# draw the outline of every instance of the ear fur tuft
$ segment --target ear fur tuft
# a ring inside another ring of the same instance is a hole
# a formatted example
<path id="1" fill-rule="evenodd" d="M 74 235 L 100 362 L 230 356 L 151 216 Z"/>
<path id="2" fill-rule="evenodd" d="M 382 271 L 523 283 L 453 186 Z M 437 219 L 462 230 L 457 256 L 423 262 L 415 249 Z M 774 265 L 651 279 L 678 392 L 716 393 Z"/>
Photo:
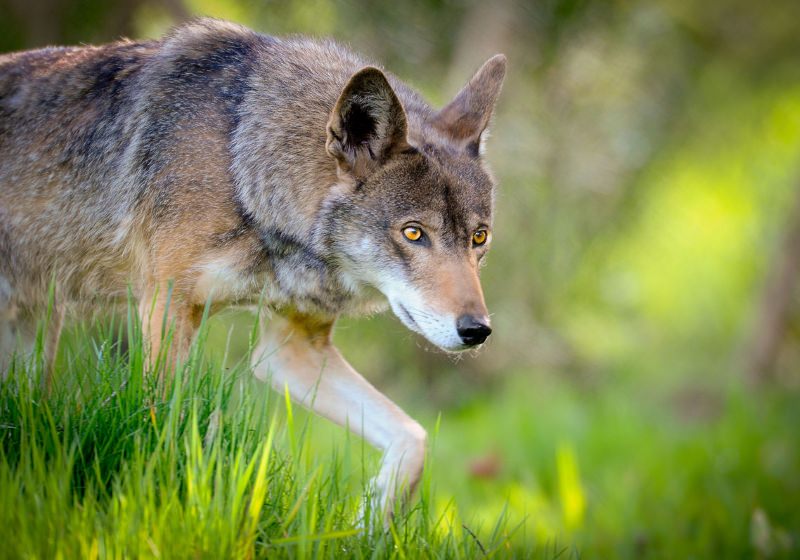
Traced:
<path id="1" fill-rule="evenodd" d="M 408 148 L 406 115 L 401 103 L 382 72 L 375 67 L 366 67 L 353 75 L 343 90 L 329 118 L 327 129 L 328 137 L 326 145 L 328 153 L 336 159 L 341 171 L 358 179 L 362 179 L 379 167 L 391 156 Z"/>

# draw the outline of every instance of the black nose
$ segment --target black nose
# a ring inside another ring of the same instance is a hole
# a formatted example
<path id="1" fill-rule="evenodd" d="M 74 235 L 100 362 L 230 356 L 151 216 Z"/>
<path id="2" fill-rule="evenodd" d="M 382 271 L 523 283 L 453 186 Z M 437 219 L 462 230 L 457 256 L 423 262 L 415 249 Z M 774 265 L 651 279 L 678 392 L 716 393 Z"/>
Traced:
<path id="1" fill-rule="evenodd" d="M 488 324 L 488 318 L 469 315 L 462 315 L 457 320 L 456 325 L 458 334 L 465 345 L 471 346 L 475 346 L 484 342 L 491 333 L 491 329 Z"/>

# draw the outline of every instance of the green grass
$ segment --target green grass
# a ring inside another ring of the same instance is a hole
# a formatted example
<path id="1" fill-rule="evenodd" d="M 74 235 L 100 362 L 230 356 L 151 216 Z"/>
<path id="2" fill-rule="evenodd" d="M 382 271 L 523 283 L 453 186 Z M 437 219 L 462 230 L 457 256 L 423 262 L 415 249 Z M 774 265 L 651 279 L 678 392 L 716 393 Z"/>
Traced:
<path id="1" fill-rule="evenodd" d="M 526 518 L 530 535 L 538 539 L 558 537 L 591 558 L 681 558 L 796 557 L 800 552 L 800 442 L 797 432 L 800 420 L 797 392 L 774 391 L 752 392 L 736 386 L 716 390 L 699 384 L 689 387 L 651 388 L 646 380 L 611 382 L 602 387 L 578 387 L 559 381 L 516 377 L 489 406 L 476 402 L 442 423 L 433 469 L 438 471 L 440 462 L 491 452 L 502 466 L 498 475 L 489 480 L 474 480 L 463 467 L 443 478 L 438 491 L 457 496 L 458 509 L 467 519 L 478 511 L 490 516 L 504 506 L 503 498 L 509 497 L 507 516 L 510 524 Z"/>
<path id="2" fill-rule="evenodd" d="M 422 483 L 421 498 L 387 530 L 368 513 L 365 530 L 358 513 L 368 491 L 365 481 L 378 469 L 378 455 L 341 433 L 340 445 L 314 446 L 316 422 L 252 379 L 243 362 L 228 369 L 213 365 L 201 351 L 206 337 L 202 333 L 186 364 L 178 369 L 164 388 L 143 373 L 142 347 L 135 328 L 129 329 L 128 352 L 121 352 L 113 326 L 90 342 L 85 332 L 71 341 L 72 352 L 51 395 L 45 397 L 39 387 L 41 350 L 26 364 L 16 363 L 0 390 L 2 448 L 0 458 L 0 555 L 16 558 L 158 557 L 162 558 L 293 557 L 362 558 L 405 557 L 472 558 L 507 550 L 512 532 L 501 515 L 481 540 L 430 511 L 430 477 Z"/>
<path id="3" fill-rule="evenodd" d="M 542 373 L 518 372 L 492 392 L 476 392 L 458 407 L 441 413 L 423 402 L 412 410 L 432 432 L 430 459 L 419 496 L 387 532 L 377 524 L 362 530 L 357 513 L 365 498 L 365 483 L 377 470 L 379 456 L 358 439 L 292 406 L 252 378 L 241 360 L 207 358 L 202 334 L 187 362 L 164 389 L 144 375 L 141 345 L 132 322 L 125 353 L 115 342 L 123 330 L 108 326 L 98 334 L 77 333 L 66 345 L 54 391 L 45 399 L 37 384 L 38 358 L 16 365 L 0 390 L 0 556 L 11 558 L 152 557 L 156 558 L 299 557 L 358 558 L 455 558 L 510 557 L 531 558 L 624 557 L 671 558 L 793 557 L 800 551 L 800 459 L 797 432 L 800 418 L 796 391 L 751 392 L 735 386 L 712 390 L 712 385 L 661 384 L 625 376 L 595 384 L 569 382 Z M 471 465 L 479 457 L 490 469 Z"/>

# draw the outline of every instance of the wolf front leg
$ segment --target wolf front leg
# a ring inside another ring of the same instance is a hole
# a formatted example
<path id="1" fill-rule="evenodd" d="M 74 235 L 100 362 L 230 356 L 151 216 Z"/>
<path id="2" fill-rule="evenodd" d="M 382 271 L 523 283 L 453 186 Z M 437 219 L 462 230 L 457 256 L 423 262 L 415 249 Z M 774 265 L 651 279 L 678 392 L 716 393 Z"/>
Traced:
<path id="1" fill-rule="evenodd" d="M 387 523 L 393 514 L 398 497 L 405 498 L 412 493 L 421 476 L 426 448 L 427 435 L 424 429 L 395 404 L 376 389 L 347 363 L 331 342 L 332 321 L 292 314 L 279 317 L 262 318 L 261 343 L 253 356 L 254 374 L 261 380 L 270 381 L 275 389 L 282 392 L 286 386 L 293 400 L 340 425 L 345 426 L 383 452 L 381 468 L 375 481 L 377 504 Z"/>
<path id="2" fill-rule="evenodd" d="M 164 380 L 164 376 L 172 374 L 179 363 L 187 358 L 193 337 L 200 323 L 203 311 L 202 306 L 188 304 L 180 292 L 171 288 L 167 282 L 148 286 L 139 300 L 139 314 L 141 323 L 146 362 L 151 373 L 158 373 L 159 379 Z"/>

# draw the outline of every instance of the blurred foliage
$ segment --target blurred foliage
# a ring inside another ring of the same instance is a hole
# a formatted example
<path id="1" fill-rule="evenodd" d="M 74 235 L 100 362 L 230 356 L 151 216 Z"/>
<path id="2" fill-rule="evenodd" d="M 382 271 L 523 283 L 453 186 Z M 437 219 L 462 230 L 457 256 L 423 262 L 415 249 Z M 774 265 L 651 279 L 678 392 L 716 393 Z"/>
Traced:
<path id="1" fill-rule="evenodd" d="M 494 250 L 484 276 L 497 334 L 477 360 L 461 360 L 457 366 L 479 382 L 513 366 L 588 371 L 626 361 L 679 354 L 686 366 L 718 367 L 735 359 L 752 323 L 758 295 L 784 228 L 785 211 L 799 187 L 800 36 L 794 27 L 800 8 L 794 0 L 779 0 L 759 7 L 741 0 L 698 3 L 686 1 L 621 2 L 551 1 L 532 3 L 503 0 L 493 3 L 417 0 L 408 3 L 322 0 L 304 2 L 235 0 L 127 0 L 111 3 L 88 0 L 1 0 L 0 47 L 6 50 L 50 43 L 101 42 L 121 36 L 158 37 L 173 24 L 197 14 L 237 20 L 264 32 L 330 35 L 381 62 L 419 88 L 436 104 L 444 104 L 485 57 L 500 50 L 510 55 L 511 69 L 495 122 L 488 155 L 500 181 Z M 355 350 L 354 363 L 385 377 L 396 377 L 398 368 L 433 373 L 454 369 L 448 358 L 394 342 L 403 330 L 390 318 L 341 322 L 340 343 Z"/>
<path id="2" fill-rule="evenodd" d="M 356 367 L 422 415 L 446 408 L 469 433 L 448 432 L 439 442 L 444 456 L 463 461 L 463 451 L 485 455 L 478 472 L 500 470 L 500 479 L 471 492 L 495 494 L 491 505 L 476 499 L 467 504 L 494 514 L 504 506 L 496 491 L 531 517 L 540 537 L 590 524 L 599 531 L 592 550 L 635 554 L 671 539 L 663 525 L 681 523 L 680 536 L 689 539 L 734 525 L 738 544 L 766 558 L 800 534 L 796 516 L 798 441 L 787 425 L 800 388 L 800 317 L 796 281 L 786 324 L 776 330 L 774 387 L 753 395 L 739 387 L 767 284 L 783 252 L 800 250 L 782 245 L 800 189 L 800 6 L 796 0 L 695 2 L 688 0 L 591 2 L 587 0 L 499 1 L 412 0 L 404 3 L 387 1 L 125 0 L 0 0 L 0 49 L 7 50 L 57 43 L 102 42 L 121 36 L 157 37 L 177 21 L 199 14 L 236 20 L 266 33 L 329 35 L 378 61 L 423 92 L 436 105 L 444 104 L 487 56 L 499 51 L 509 55 L 510 70 L 488 144 L 488 157 L 499 180 L 494 245 L 482 280 L 496 328 L 489 345 L 478 357 L 455 360 L 431 350 L 390 316 L 341 321 L 336 340 Z M 227 313 L 217 321 L 215 335 L 221 342 L 234 327 L 233 345 L 243 351 L 251 317 Z M 465 496 L 466 475 L 456 475 L 448 482 L 454 493 Z M 653 515 L 648 530 L 637 528 L 635 518 L 646 513 Z M 724 556 L 711 539 L 710 548 L 685 551 Z M 625 533 L 632 544 L 622 552 L 613 542 Z M 509 434 L 539 434 L 512 444 Z M 774 474 L 749 480 L 772 465 Z M 795 500 L 781 506 L 782 490 Z M 676 510 L 687 514 L 687 519 L 673 520 Z"/>

